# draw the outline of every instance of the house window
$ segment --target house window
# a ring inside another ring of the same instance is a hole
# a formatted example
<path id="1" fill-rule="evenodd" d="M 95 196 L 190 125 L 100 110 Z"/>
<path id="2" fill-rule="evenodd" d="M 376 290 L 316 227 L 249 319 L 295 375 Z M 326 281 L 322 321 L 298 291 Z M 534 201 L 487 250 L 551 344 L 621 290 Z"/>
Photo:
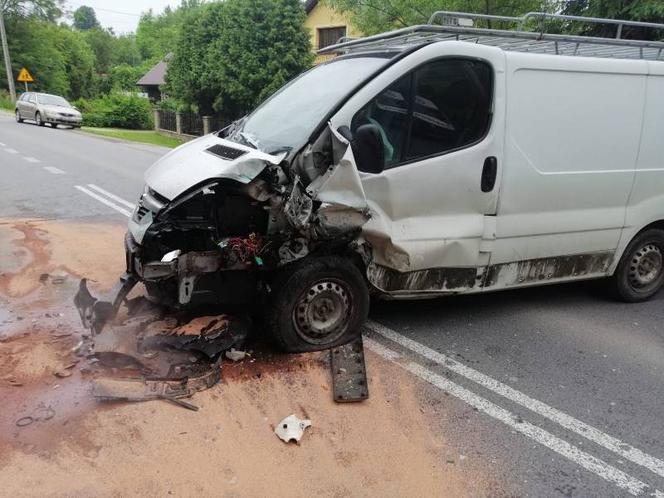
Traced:
<path id="1" fill-rule="evenodd" d="M 346 36 L 346 29 L 345 25 L 340 27 L 318 28 L 318 50 L 328 46 L 336 44 L 339 39 Z"/>

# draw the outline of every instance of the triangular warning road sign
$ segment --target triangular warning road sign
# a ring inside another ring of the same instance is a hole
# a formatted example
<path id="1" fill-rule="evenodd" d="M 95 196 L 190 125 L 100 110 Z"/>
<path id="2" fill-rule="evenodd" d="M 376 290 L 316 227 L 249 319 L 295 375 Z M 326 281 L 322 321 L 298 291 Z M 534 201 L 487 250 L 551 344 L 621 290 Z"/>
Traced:
<path id="1" fill-rule="evenodd" d="M 34 80 L 26 68 L 22 68 L 18 76 L 17 81 L 22 82 L 33 82 Z"/>

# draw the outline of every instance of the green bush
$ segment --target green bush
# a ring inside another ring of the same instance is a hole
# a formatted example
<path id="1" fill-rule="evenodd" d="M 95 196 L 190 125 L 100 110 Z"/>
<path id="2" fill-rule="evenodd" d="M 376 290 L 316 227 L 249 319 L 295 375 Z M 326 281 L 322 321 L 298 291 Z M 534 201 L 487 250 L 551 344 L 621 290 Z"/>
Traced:
<path id="1" fill-rule="evenodd" d="M 74 103 L 81 111 L 83 115 L 83 125 L 93 127 L 139 129 L 150 129 L 153 125 L 151 106 L 149 100 L 134 94 L 126 94 L 114 93 L 90 100 L 80 99 Z"/>
<path id="2" fill-rule="evenodd" d="M 10 96 L 8 92 L 4 90 L 0 90 L 0 108 L 3 109 L 14 110 L 15 107 L 13 102 L 11 100 Z"/>

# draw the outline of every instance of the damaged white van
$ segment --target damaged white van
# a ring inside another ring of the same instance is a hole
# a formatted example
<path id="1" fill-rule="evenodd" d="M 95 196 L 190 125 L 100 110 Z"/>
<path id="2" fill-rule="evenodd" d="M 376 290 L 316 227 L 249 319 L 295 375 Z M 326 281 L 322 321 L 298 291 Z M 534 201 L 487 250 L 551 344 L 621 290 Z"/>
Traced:
<path id="1" fill-rule="evenodd" d="M 642 301 L 654 295 L 664 283 L 664 43 L 576 37 L 458 26 L 425 25 L 334 46 L 341 55 L 300 75 L 247 116 L 227 128 L 182 145 L 158 161 L 146 172 L 146 188 L 130 221 L 126 239 L 127 273 L 112 306 L 117 306 L 131 286 L 140 280 L 154 299 L 175 307 L 212 304 L 222 308 L 248 304 L 261 313 L 279 345 L 288 352 L 323 349 L 355 339 L 368 312 L 370 294 L 391 298 L 416 298 L 487 291 L 605 277 L 625 301 Z M 82 314 L 89 319 L 110 313 L 92 305 Z"/>

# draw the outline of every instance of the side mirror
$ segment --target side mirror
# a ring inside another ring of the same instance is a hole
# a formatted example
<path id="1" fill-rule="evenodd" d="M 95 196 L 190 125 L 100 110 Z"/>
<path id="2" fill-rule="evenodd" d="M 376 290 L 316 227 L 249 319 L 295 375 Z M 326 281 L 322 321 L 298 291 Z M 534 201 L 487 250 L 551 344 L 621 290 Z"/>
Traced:
<path id="1" fill-rule="evenodd" d="M 378 174 L 384 170 L 385 162 L 384 146 L 382 137 L 379 127 L 374 124 L 366 124 L 361 126 L 355 131 L 351 145 L 358 169 L 363 172 Z"/>

